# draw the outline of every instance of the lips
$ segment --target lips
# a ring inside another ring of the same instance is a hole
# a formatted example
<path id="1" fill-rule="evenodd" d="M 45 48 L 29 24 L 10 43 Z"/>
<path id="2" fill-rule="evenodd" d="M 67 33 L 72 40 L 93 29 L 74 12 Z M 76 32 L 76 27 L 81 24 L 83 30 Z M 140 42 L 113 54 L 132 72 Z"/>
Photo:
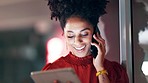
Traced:
<path id="1" fill-rule="evenodd" d="M 83 50 L 86 46 L 85 44 L 84 46 L 78 47 L 74 47 L 75 49 L 79 51 Z"/>

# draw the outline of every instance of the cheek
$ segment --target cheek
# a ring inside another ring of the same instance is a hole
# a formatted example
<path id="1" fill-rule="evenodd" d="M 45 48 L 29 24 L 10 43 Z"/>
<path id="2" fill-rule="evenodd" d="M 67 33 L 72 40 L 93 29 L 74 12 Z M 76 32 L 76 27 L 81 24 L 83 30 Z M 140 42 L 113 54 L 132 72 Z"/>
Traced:
<path id="1" fill-rule="evenodd" d="M 74 42 L 74 38 L 68 39 L 70 38 L 65 38 L 68 45 L 69 44 L 73 44 Z"/>
<path id="2" fill-rule="evenodd" d="M 71 50 L 73 43 L 74 42 L 70 39 L 66 37 L 65 36 L 66 46 L 69 50 Z"/>
<path id="3" fill-rule="evenodd" d="M 84 38 L 84 41 L 88 43 L 91 43 L 92 41 L 92 37 L 90 35 L 88 38 Z"/>
<path id="4" fill-rule="evenodd" d="M 91 38 L 87 39 L 84 39 L 83 42 L 88 44 L 91 43 Z"/>

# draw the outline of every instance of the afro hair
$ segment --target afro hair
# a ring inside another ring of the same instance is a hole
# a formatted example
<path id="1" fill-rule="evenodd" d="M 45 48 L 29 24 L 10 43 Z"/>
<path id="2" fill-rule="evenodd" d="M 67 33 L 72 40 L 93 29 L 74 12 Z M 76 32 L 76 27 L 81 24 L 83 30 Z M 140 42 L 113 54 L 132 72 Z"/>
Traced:
<path id="1" fill-rule="evenodd" d="M 105 0 L 48 0 L 48 4 L 49 8 L 51 11 L 51 19 L 59 20 L 62 28 L 62 30 L 65 26 L 66 20 L 71 17 L 74 16 L 80 17 L 81 18 L 87 21 L 95 27 L 97 26 L 98 20 L 100 16 L 105 14 L 106 13 L 105 9 L 107 4 L 109 1 Z"/>

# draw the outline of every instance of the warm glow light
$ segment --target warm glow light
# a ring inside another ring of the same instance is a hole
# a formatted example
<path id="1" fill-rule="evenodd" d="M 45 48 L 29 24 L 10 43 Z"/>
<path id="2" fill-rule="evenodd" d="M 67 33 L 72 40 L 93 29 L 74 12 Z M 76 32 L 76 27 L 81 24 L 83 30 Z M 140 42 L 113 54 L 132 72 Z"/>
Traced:
<path id="1" fill-rule="evenodd" d="M 50 39 L 47 43 L 47 55 L 46 60 L 47 58 L 47 63 L 51 62 L 49 63 L 51 63 L 55 61 L 56 60 L 61 57 L 61 54 L 63 50 L 63 41 L 59 38 L 54 38 Z"/>
<path id="2" fill-rule="evenodd" d="M 148 61 L 144 61 L 142 65 L 142 70 L 144 74 L 148 76 Z"/>

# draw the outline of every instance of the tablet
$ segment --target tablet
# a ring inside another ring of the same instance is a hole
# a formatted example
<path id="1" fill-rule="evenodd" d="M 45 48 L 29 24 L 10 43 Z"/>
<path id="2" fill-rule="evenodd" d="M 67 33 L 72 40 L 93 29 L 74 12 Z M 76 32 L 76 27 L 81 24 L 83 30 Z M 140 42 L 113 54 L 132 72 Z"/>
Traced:
<path id="1" fill-rule="evenodd" d="M 58 80 L 59 83 L 67 83 L 65 82 L 69 81 L 73 83 L 81 83 L 77 75 L 74 70 L 75 69 L 69 68 L 61 68 L 63 69 L 58 69 L 43 71 L 39 71 L 31 72 L 31 77 L 35 83 L 52 83 L 55 81 L 53 80 Z"/>

